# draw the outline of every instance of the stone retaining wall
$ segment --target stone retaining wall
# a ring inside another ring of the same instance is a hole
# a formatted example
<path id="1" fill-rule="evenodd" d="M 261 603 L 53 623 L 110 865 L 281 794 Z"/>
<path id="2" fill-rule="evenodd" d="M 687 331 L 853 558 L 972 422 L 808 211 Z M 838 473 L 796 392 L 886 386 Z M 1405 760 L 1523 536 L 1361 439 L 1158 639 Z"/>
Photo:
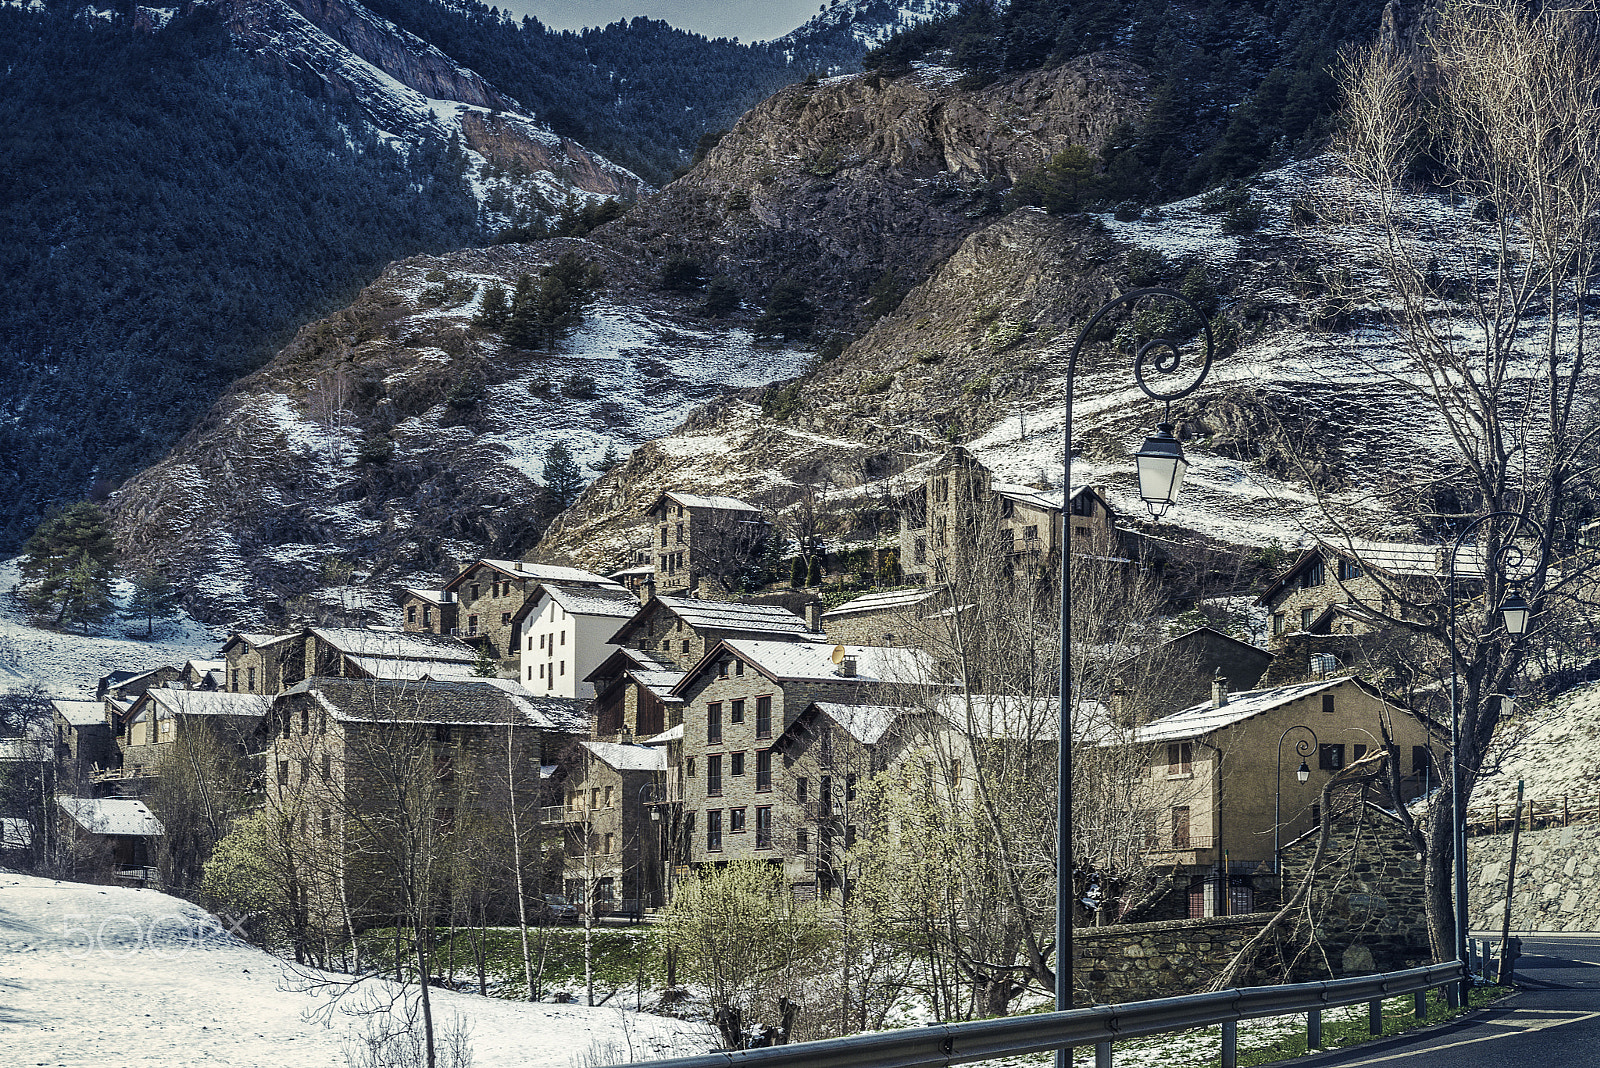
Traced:
<path id="1" fill-rule="evenodd" d="M 1074 929 L 1074 967 L 1079 1004 L 1118 1003 L 1199 992 L 1270 918 L 1269 913 L 1254 913 L 1238 917 L 1182 920 Z"/>
<path id="2" fill-rule="evenodd" d="M 1600 931 L 1600 823 L 1584 823 L 1524 832 L 1520 836 L 1511 920 L 1513 931 L 1582 932 Z M 1467 839 L 1468 916 L 1471 928 L 1498 931 L 1502 925 L 1511 836 L 1510 832 Z"/>

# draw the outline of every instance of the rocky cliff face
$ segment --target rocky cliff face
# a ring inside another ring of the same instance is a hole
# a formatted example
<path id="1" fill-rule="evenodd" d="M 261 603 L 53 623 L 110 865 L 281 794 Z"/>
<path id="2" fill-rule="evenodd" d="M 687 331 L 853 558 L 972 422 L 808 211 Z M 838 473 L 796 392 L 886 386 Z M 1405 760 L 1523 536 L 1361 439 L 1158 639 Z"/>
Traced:
<path id="1" fill-rule="evenodd" d="M 492 164 L 553 179 L 545 193 L 558 199 L 568 190 L 611 196 L 635 196 L 646 187 L 637 176 L 551 131 L 509 97 L 435 47 L 379 17 L 353 0 L 221 0 L 220 7 L 235 43 L 265 65 L 285 75 L 302 92 L 355 108 L 381 130 L 414 144 L 431 137 L 461 136 L 466 146 Z"/>

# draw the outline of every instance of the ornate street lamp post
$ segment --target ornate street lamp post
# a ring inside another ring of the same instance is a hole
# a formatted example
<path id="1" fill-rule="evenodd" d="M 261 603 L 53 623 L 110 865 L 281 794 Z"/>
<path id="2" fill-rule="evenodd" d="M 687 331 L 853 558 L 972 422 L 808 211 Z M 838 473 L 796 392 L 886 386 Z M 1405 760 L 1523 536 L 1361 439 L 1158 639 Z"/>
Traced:
<path id="1" fill-rule="evenodd" d="M 1281 825 L 1281 768 L 1283 743 L 1291 731 L 1304 730 L 1311 737 L 1298 739 L 1294 750 L 1295 754 L 1302 757 L 1301 765 L 1296 774 L 1299 783 L 1303 785 L 1310 779 L 1310 768 L 1305 759 L 1318 750 L 1318 739 L 1312 729 L 1303 725 L 1291 725 L 1281 734 L 1277 750 L 1277 764 L 1275 776 L 1274 837 L 1274 873 L 1278 879 L 1278 889 L 1281 904 L 1282 890 L 1280 835 Z"/>
<path id="2" fill-rule="evenodd" d="M 1459 654 L 1456 639 L 1456 583 L 1458 558 L 1468 537 L 1491 520 L 1502 519 L 1511 521 L 1513 538 L 1518 528 L 1525 528 L 1542 541 L 1542 532 L 1528 516 L 1520 512 L 1501 510 L 1485 514 L 1462 530 L 1452 546 L 1446 591 L 1448 607 L 1448 636 L 1451 655 L 1450 711 L 1451 715 L 1451 786 L 1455 949 L 1458 961 L 1467 961 L 1467 919 L 1466 850 L 1464 808 L 1461 799 L 1461 779 L 1459 707 Z M 1520 639 L 1527 632 L 1533 611 L 1517 587 L 1513 587 L 1494 613 L 1512 641 Z M 1491 557 L 1479 552 L 1479 563 L 1486 593 L 1494 576 L 1504 577 L 1524 561 L 1524 554 L 1511 538 L 1506 538 Z M 1469 980 L 1463 977 L 1460 988 L 1460 1004 L 1467 1004 Z"/>
<path id="3" fill-rule="evenodd" d="M 1074 904 L 1071 837 L 1072 661 L 1071 615 L 1072 525 L 1071 517 L 1072 409 L 1076 367 L 1083 345 L 1106 316 L 1116 309 L 1149 300 L 1175 301 L 1189 313 L 1167 321 L 1182 319 L 1199 323 L 1205 344 L 1195 381 L 1180 389 L 1161 392 L 1146 380 L 1147 367 L 1164 376 L 1180 372 L 1184 360 L 1178 341 L 1161 337 L 1141 343 L 1133 355 L 1134 379 L 1145 394 L 1166 404 L 1164 418 L 1136 455 L 1140 495 L 1153 515 L 1161 518 L 1176 500 L 1188 465 L 1171 423 L 1171 404 L 1195 391 L 1206 377 L 1213 359 L 1213 337 L 1205 315 L 1192 301 L 1172 289 L 1146 288 L 1123 293 L 1098 309 L 1077 337 L 1068 361 L 1064 425 L 1064 459 L 1060 577 L 1061 592 L 1059 677 L 1058 810 L 1055 992 L 1057 1010 L 1072 1008 L 1072 911 Z M 1068 1051 L 1057 1050 L 1057 1066 L 1066 1068 Z"/>

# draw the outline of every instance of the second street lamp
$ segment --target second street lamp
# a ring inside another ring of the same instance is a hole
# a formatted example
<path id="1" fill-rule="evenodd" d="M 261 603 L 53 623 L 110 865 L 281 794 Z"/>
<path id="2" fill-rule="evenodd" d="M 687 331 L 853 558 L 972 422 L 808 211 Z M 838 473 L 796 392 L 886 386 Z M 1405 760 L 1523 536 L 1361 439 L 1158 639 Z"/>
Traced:
<path id="1" fill-rule="evenodd" d="M 1456 594 L 1457 564 L 1468 537 L 1492 520 L 1509 520 L 1513 539 L 1522 527 L 1540 539 L 1542 558 L 1544 547 L 1541 531 L 1527 515 L 1517 511 L 1499 510 L 1482 515 L 1460 532 L 1451 548 L 1446 593 L 1448 612 L 1447 638 L 1451 660 L 1450 710 L 1451 716 L 1451 816 L 1455 953 L 1460 961 L 1467 960 L 1467 905 L 1465 824 L 1461 793 L 1459 651 L 1456 639 Z M 1508 539 L 1492 553 L 1476 552 L 1486 595 L 1495 578 L 1507 578 L 1506 573 L 1523 561 L 1523 554 L 1512 540 Z M 1532 609 L 1517 587 L 1504 597 L 1495 614 L 1513 642 L 1526 634 Z M 1460 1004 L 1467 1004 L 1469 980 L 1463 977 L 1459 990 Z"/>
<path id="2" fill-rule="evenodd" d="M 1056 933 L 1055 1000 L 1058 1011 L 1072 1008 L 1072 910 L 1075 902 L 1071 838 L 1072 716 L 1072 495 L 1071 472 L 1073 448 L 1073 391 L 1078 358 L 1085 343 L 1111 312 L 1123 307 L 1131 308 L 1143 301 L 1176 302 L 1181 314 L 1162 317 L 1164 324 L 1187 324 L 1188 336 L 1201 335 L 1204 345 L 1195 379 L 1184 387 L 1166 392 L 1153 387 L 1146 379 L 1147 369 L 1165 377 L 1183 371 L 1183 357 L 1178 340 L 1157 338 L 1140 343 L 1133 355 L 1134 380 L 1148 397 L 1164 402 L 1165 410 L 1159 426 L 1136 455 L 1141 497 L 1153 515 L 1161 518 L 1176 500 L 1188 466 L 1171 421 L 1171 404 L 1195 391 L 1208 374 L 1213 358 L 1213 338 L 1207 317 L 1192 301 L 1172 289 L 1148 288 L 1129 291 L 1102 305 L 1079 333 L 1068 359 L 1064 422 L 1064 461 L 1060 549 L 1060 614 Z M 1057 1050 L 1056 1064 L 1064 1068 L 1069 1057 L 1066 1050 Z"/>

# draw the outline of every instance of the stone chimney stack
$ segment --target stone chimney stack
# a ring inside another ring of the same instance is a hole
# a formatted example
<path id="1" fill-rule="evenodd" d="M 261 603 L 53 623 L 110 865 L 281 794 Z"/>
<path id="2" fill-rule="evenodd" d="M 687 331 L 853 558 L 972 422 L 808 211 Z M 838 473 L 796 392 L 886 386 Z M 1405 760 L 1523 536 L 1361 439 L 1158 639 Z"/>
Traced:
<path id="1" fill-rule="evenodd" d="M 1108 701 L 1109 711 L 1113 722 L 1122 727 L 1132 726 L 1131 717 L 1127 708 L 1125 687 L 1122 678 L 1116 678 L 1113 682 Z"/>
<path id="2" fill-rule="evenodd" d="M 804 615 L 808 629 L 811 633 L 818 634 L 822 633 L 822 603 L 818 600 L 814 600 L 807 603 L 804 608 Z"/>
<path id="3" fill-rule="evenodd" d="M 1220 708 L 1228 703 L 1228 679 L 1221 673 L 1220 665 L 1216 670 L 1212 685 L 1212 708 Z"/>
<path id="4" fill-rule="evenodd" d="M 648 604 L 656 598 L 656 586 L 654 576 L 652 573 L 639 587 L 639 594 L 641 605 Z"/>
<path id="5" fill-rule="evenodd" d="M 838 668 L 838 674 L 842 677 L 849 678 L 853 678 L 857 676 L 857 661 L 855 657 L 847 655 L 841 661 Z"/>

